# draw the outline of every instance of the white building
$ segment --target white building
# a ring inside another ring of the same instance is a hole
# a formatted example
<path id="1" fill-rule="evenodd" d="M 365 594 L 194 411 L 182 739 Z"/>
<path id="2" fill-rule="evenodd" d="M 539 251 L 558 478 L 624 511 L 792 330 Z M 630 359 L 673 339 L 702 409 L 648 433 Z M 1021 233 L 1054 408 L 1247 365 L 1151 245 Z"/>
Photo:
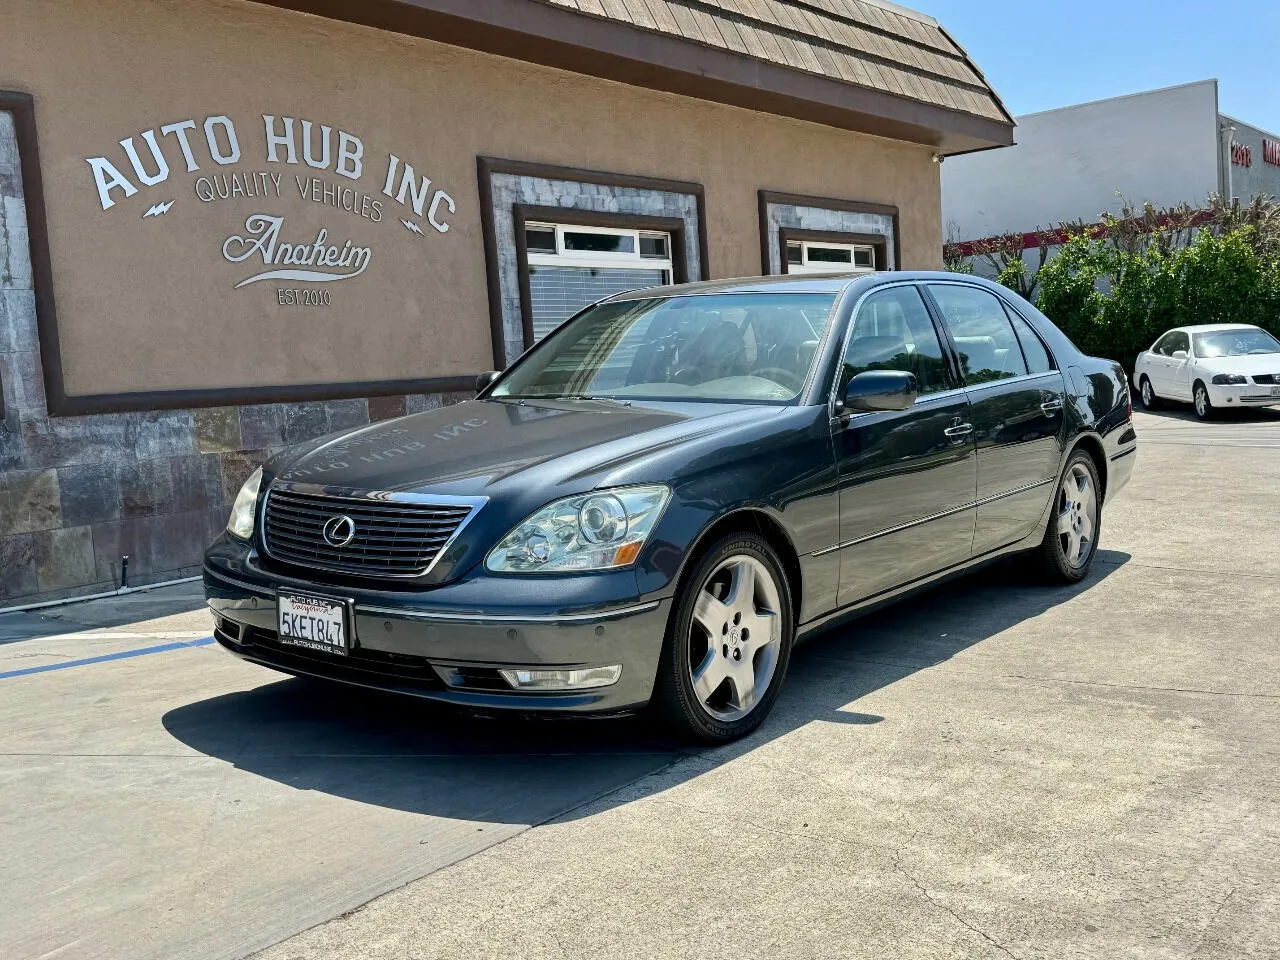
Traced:
<path id="1" fill-rule="evenodd" d="M 1280 194 L 1280 138 L 1220 113 L 1217 80 L 1208 80 L 1016 117 L 1016 146 L 947 158 L 942 169 L 944 241 L 969 241 L 1052 228 L 1065 221 L 1096 222 L 1103 212 L 1118 213 L 1124 201 L 1139 209 L 1148 202 L 1160 209 L 1184 203 L 1202 207 L 1211 192 L 1249 202 L 1259 193 Z"/>

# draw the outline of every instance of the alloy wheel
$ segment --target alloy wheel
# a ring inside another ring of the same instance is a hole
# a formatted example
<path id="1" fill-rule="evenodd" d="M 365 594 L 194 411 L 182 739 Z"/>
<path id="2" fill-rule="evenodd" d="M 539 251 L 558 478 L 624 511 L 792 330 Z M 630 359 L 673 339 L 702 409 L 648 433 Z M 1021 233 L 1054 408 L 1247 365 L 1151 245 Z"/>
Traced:
<path id="1" fill-rule="evenodd" d="M 1153 407 L 1154 396 L 1152 388 L 1149 380 L 1143 379 L 1141 387 L 1141 394 L 1144 407 L 1149 408 Z"/>
<path id="2" fill-rule="evenodd" d="M 1084 464 L 1077 462 L 1072 465 L 1063 481 L 1058 506 L 1057 530 L 1065 559 L 1072 567 L 1081 568 L 1087 563 L 1096 545 L 1095 534 L 1098 524 L 1098 500 L 1093 477 Z"/>
<path id="3" fill-rule="evenodd" d="M 696 599 L 691 626 L 688 671 L 695 694 L 704 711 L 721 722 L 731 722 L 745 717 L 758 705 L 771 685 L 781 654 L 782 623 L 779 587 L 766 565 L 751 555 L 735 554 L 720 562 L 702 584 Z"/>
<path id="4" fill-rule="evenodd" d="M 1196 412 L 1199 417 L 1204 418 L 1208 410 L 1209 404 L 1206 389 L 1202 386 L 1196 389 L 1194 399 L 1194 403 Z"/>

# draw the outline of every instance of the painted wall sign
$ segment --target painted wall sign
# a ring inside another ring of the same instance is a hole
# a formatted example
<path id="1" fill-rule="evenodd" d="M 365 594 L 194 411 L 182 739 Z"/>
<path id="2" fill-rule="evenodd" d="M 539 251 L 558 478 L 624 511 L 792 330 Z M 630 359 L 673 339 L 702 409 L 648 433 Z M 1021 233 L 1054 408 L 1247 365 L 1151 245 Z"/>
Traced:
<path id="1" fill-rule="evenodd" d="M 313 212 L 316 206 L 367 223 L 397 223 L 417 243 L 448 232 L 456 205 L 452 196 L 396 154 L 388 151 L 372 172 L 365 140 L 354 133 L 300 118 L 262 114 L 261 139 L 247 142 L 229 115 L 217 115 L 162 124 L 119 141 L 120 154 L 86 157 L 102 211 L 126 210 L 125 202 L 141 195 L 141 220 L 154 222 L 187 204 L 236 207 L 227 231 L 210 246 L 226 263 L 246 266 L 246 272 L 233 283 L 236 289 L 263 282 L 326 284 L 355 278 L 367 272 L 375 258 L 374 245 L 358 240 L 334 221 L 299 233 L 291 229 L 283 204 L 296 203 Z M 280 287 L 275 298 L 280 305 L 328 306 L 333 303 L 332 293 Z M 177 190 L 179 177 L 187 197 Z"/>

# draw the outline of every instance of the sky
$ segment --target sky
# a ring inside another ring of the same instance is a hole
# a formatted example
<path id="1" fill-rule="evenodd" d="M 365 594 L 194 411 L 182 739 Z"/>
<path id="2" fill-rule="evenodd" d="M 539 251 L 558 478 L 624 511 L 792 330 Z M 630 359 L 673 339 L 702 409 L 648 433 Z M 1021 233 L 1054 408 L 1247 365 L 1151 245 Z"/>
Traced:
<path id="1" fill-rule="evenodd" d="M 1280 0 L 1222 0 L 1196 4 L 1186 0 L 1072 0 L 1024 0 L 1018 3 L 989 3 L 976 0 L 902 0 L 902 4 L 935 17 L 966 50 L 1015 116 L 1038 111 L 1211 78 L 1219 79 L 1219 110 L 1249 124 L 1280 134 Z"/>

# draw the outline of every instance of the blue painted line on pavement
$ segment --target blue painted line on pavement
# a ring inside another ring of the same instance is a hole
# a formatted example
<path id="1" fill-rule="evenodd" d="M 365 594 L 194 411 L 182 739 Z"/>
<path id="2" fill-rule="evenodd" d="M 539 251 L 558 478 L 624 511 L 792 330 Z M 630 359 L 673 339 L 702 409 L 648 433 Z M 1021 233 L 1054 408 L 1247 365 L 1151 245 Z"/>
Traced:
<path id="1" fill-rule="evenodd" d="M 205 646 L 214 643 L 212 636 L 194 640 L 180 641 L 149 647 L 119 652 L 115 653 L 4 672 L 0 672 L 0 679 L 5 679 L 71 668 L 81 666 L 166 652 L 184 648 Z"/>

